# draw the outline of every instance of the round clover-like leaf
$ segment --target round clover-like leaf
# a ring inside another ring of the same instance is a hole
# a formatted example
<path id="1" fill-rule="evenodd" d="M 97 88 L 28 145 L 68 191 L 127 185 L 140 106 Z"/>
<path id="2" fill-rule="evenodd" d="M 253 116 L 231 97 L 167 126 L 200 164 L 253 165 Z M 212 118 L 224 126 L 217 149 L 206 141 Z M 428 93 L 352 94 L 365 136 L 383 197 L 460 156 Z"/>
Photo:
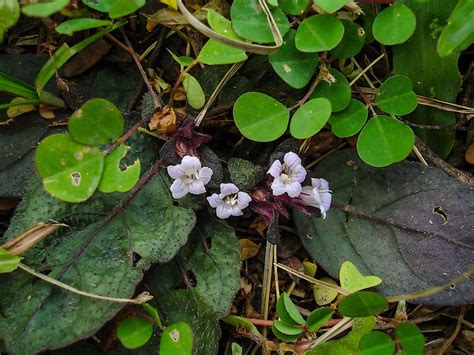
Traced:
<path id="1" fill-rule="evenodd" d="M 277 312 L 278 316 L 281 320 L 287 324 L 294 325 L 300 325 L 305 323 L 303 318 L 294 304 L 286 293 L 282 293 L 278 300 L 276 308 L 277 308 Z"/>
<path id="2" fill-rule="evenodd" d="M 395 345 L 391 337 L 385 333 L 378 331 L 373 331 L 361 337 L 359 344 L 359 348 L 361 352 L 361 355 L 390 355 L 394 354 L 395 350 Z"/>
<path id="3" fill-rule="evenodd" d="M 348 81 L 344 75 L 335 69 L 330 69 L 329 72 L 333 76 L 335 81 L 331 83 L 324 81 L 319 82 L 315 89 L 313 93 L 310 97 L 311 99 L 321 97 L 327 98 L 331 102 L 332 112 L 338 112 L 343 110 L 347 108 L 351 102 L 352 97 L 352 93 L 351 88 Z"/>
<path id="4" fill-rule="evenodd" d="M 186 74 L 183 80 L 183 84 L 186 94 L 186 98 L 188 103 L 191 107 L 195 109 L 199 109 L 203 107 L 205 103 L 205 95 L 203 90 L 198 80 L 190 74 Z"/>
<path id="5" fill-rule="evenodd" d="M 94 192 L 99 184 L 102 175 L 104 164 L 104 158 L 100 150 L 95 147 L 87 146 L 76 142 L 67 134 L 62 134 L 58 133 L 49 136 L 42 141 L 38 147 L 35 154 L 35 162 L 38 172 L 43 179 L 44 188 L 52 195 L 57 198 L 69 202 L 82 202 L 89 198 Z"/>
<path id="6" fill-rule="evenodd" d="M 376 293 L 368 291 L 358 291 L 347 296 L 343 299 L 339 305 L 338 310 L 341 315 L 348 317 L 364 317 L 378 314 L 388 307 L 388 303 L 386 299 L 382 296 Z"/>
<path id="7" fill-rule="evenodd" d="M 89 145 L 101 145 L 110 143 L 117 139 L 122 135 L 124 128 L 124 119 L 119 109 L 114 104 L 109 101 L 104 99 L 96 98 L 88 101 L 79 109 L 72 114 L 68 125 L 70 134 L 77 142 Z"/>
<path id="8" fill-rule="evenodd" d="M 402 4 L 395 4 L 394 6 L 388 7 L 379 13 L 375 19 L 372 27 L 374 36 L 377 41 L 385 45 L 393 45 L 402 43 L 409 39 L 414 33 L 416 26 L 416 17 L 410 8 Z"/>
<path id="9" fill-rule="evenodd" d="M 193 335 L 191 327 L 187 323 L 183 322 L 178 322 L 167 327 L 163 332 L 160 342 L 160 354 L 174 354 L 191 355 L 193 346 Z"/>
<path id="10" fill-rule="evenodd" d="M 124 192 L 128 191 L 134 187 L 140 176 L 140 162 L 138 159 L 131 165 L 122 170 L 120 166 L 120 162 L 126 155 L 129 148 L 128 146 L 122 144 L 111 153 L 105 157 L 105 162 L 103 174 L 98 187 L 101 192 Z"/>
<path id="11" fill-rule="evenodd" d="M 249 92 L 240 96 L 235 103 L 233 109 L 233 115 L 235 123 L 237 127 L 243 136 L 251 140 L 259 142 L 270 142 L 282 136 L 288 127 L 289 117 L 288 109 L 283 105 L 268 95 L 256 92 Z"/>
<path id="12" fill-rule="evenodd" d="M 317 285 L 313 285 L 313 292 L 314 298 L 317 304 L 320 306 L 326 305 L 330 303 L 334 300 L 335 300 L 338 295 L 338 292 L 334 290 L 326 288 L 322 286 Z M 324 277 L 320 280 L 334 285 L 338 285 L 336 281 L 328 277 Z"/>
<path id="13" fill-rule="evenodd" d="M 308 7 L 310 0 L 279 0 L 277 6 L 279 6 L 286 14 L 298 16 L 302 14 L 303 14 L 304 10 Z"/>
<path id="14" fill-rule="evenodd" d="M 371 275 L 367 276 L 363 276 L 352 262 L 346 260 L 341 266 L 339 274 L 340 277 L 341 287 L 349 291 L 354 292 L 369 288 L 374 287 L 382 283 L 382 279 L 376 276 Z"/>
<path id="15" fill-rule="evenodd" d="M 269 61 L 276 73 L 289 85 L 294 88 L 299 89 L 305 87 L 311 79 L 315 72 L 319 59 L 318 55 L 311 53 L 304 53 L 298 50 L 295 45 L 296 30 L 291 29 L 284 38 L 284 42 L 281 48 L 275 53 L 269 56 Z"/>
<path id="16" fill-rule="evenodd" d="M 314 0 L 314 3 L 320 8 L 326 12 L 331 14 L 337 11 L 347 4 L 350 0 Z"/>
<path id="17" fill-rule="evenodd" d="M 117 336 L 121 342 L 123 346 L 129 349 L 134 349 L 142 346 L 148 342 L 151 337 L 153 333 L 153 326 L 151 322 L 143 318 L 139 317 L 132 317 L 134 318 L 123 319 L 119 324 L 117 328 Z"/>
<path id="18" fill-rule="evenodd" d="M 360 157 L 367 164 L 377 167 L 383 167 L 400 161 L 406 158 L 411 151 L 414 145 L 415 137 L 411 128 L 399 120 L 385 116 L 374 116 L 365 126 L 360 133 L 357 144 L 357 150 Z"/>
<path id="19" fill-rule="evenodd" d="M 291 120 L 290 127 L 290 133 L 294 138 L 301 139 L 309 138 L 321 130 L 327 122 L 331 114 L 331 104 L 329 100 L 325 98 L 316 98 L 307 102 L 296 111 Z"/>
<path id="20" fill-rule="evenodd" d="M 419 328 L 415 324 L 406 322 L 401 324 L 395 329 L 395 333 L 396 337 L 403 349 L 405 353 L 416 354 L 423 354 L 424 350 L 425 339 Z"/>
<path id="21" fill-rule="evenodd" d="M 413 90 L 413 83 L 407 76 L 401 75 L 398 75 L 388 78 L 380 87 L 375 102 L 380 109 L 388 113 L 396 115 L 405 115 L 414 111 L 417 106 L 417 96 Z"/>
<path id="22" fill-rule="evenodd" d="M 365 43 L 365 32 L 363 28 L 357 24 L 351 21 L 347 20 L 341 20 L 344 26 L 344 33 L 343 37 L 341 41 L 331 52 L 336 59 L 344 59 L 352 57 L 359 53 Z"/>
<path id="23" fill-rule="evenodd" d="M 259 4 L 258 0 L 234 0 L 232 4 L 230 14 L 231 16 L 232 26 L 237 35 L 243 38 L 259 43 L 270 43 L 274 42 L 274 38 L 266 16 Z M 287 19 L 283 12 L 280 8 L 275 8 L 271 10 L 276 24 L 282 36 L 283 36 L 289 31 L 289 24 Z"/>
<path id="24" fill-rule="evenodd" d="M 361 102 L 352 98 L 350 105 L 344 110 L 332 114 L 328 121 L 331 126 L 332 132 L 338 137 L 343 138 L 350 137 L 354 135 L 360 131 L 366 122 L 368 115 L 368 111 L 365 105 Z"/>
<path id="25" fill-rule="evenodd" d="M 342 39 L 344 34 L 344 26 L 339 18 L 329 15 L 315 15 L 305 19 L 298 27 L 295 40 L 296 48 L 303 52 L 320 52 L 333 49 L 337 46 Z"/>
<path id="26" fill-rule="evenodd" d="M 317 309 L 310 314 L 306 322 L 308 329 L 308 331 L 313 332 L 317 331 L 320 328 L 331 318 L 334 312 L 331 308 L 327 307 L 325 307 Z"/>

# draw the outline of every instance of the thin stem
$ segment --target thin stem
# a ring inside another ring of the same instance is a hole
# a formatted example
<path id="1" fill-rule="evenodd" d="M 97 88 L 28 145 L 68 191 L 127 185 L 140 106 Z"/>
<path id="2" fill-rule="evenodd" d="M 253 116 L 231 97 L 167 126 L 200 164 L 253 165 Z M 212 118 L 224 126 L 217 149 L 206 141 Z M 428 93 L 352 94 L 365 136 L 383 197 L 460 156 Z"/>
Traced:
<path id="1" fill-rule="evenodd" d="M 381 54 L 380 56 L 375 59 L 372 63 L 365 68 L 350 82 L 350 86 L 352 86 L 371 68 L 379 61 L 383 58 L 384 58 L 385 54 Z"/>
<path id="2" fill-rule="evenodd" d="M 41 100 L 37 99 L 33 99 L 31 100 L 27 100 L 15 102 L 12 102 L 5 104 L 0 105 L 0 110 L 9 109 L 7 108 L 13 107 L 27 105 L 37 105 L 41 104 Z"/>
<path id="3" fill-rule="evenodd" d="M 267 241 L 266 244 L 265 259 L 263 280 L 262 291 L 262 295 L 261 312 L 263 320 L 267 320 L 269 311 L 269 301 L 271 285 L 272 268 L 273 258 L 272 251 L 273 253 L 273 248 L 272 244 Z M 266 328 L 264 328 L 262 333 L 265 338 L 267 334 Z"/>
<path id="4" fill-rule="evenodd" d="M 197 59 L 195 59 L 190 65 L 181 72 L 173 88 L 171 89 L 170 94 L 169 102 L 168 102 L 167 106 L 172 106 L 174 101 L 174 97 L 179 87 L 179 86 L 184 79 L 185 75 L 195 66 L 199 63 Z"/>

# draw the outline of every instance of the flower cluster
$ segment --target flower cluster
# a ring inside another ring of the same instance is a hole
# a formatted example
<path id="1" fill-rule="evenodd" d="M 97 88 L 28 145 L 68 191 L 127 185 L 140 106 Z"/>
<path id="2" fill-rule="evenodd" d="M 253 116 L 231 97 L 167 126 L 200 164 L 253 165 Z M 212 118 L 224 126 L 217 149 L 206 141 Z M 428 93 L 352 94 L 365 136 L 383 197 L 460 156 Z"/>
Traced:
<path id="1" fill-rule="evenodd" d="M 331 192 L 327 181 L 323 179 L 311 178 L 311 186 L 301 186 L 306 179 L 307 171 L 301 164 L 301 160 L 298 155 L 292 152 L 287 152 L 284 157 L 283 163 L 279 160 L 274 161 L 267 173 L 273 177 L 271 185 L 272 192 L 276 199 L 288 202 L 296 201 L 289 205 L 318 207 L 324 219 L 331 204 Z M 167 169 L 169 176 L 175 180 L 170 187 L 173 198 L 177 199 L 183 197 L 189 193 L 196 195 L 206 193 L 205 185 L 209 183 L 213 174 L 212 169 L 202 166 L 198 157 L 186 155 L 182 159 L 180 164 L 168 166 Z M 239 190 L 237 186 L 231 183 L 221 183 L 219 194 L 215 193 L 207 198 L 210 206 L 216 209 L 217 218 L 225 219 L 231 216 L 241 216 L 244 209 L 248 207 L 252 199 L 248 193 Z M 278 202 L 275 206 L 279 206 Z"/>

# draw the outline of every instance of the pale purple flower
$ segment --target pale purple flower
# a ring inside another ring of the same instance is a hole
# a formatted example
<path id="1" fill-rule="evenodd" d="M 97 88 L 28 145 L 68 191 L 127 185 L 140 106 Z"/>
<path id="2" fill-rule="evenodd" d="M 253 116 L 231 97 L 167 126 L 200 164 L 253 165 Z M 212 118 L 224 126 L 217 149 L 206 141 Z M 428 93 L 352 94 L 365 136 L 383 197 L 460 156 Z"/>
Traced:
<path id="1" fill-rule="evenodd" d="M 211 197 L 206 197 L 211 207 L 216 208 L 217 217 L 221 219 L 225 219 L 231 216 L 240 216 L 243 214 L 242 210 L 246 208 L 251 201 L 251 197 L 245 192 L 239 191 L 239 188 L 235 185 L 231 183 L 222 183 L 220 186 L 221 193 L 219 194 L 214 193 Z"/>
<path id="2" fill-rule="evenodd" d="M 274 177 L 274 180 L 271 186 L 274 196 L 279 196 L 286 193 L 291 197 L 298 197 L 302 191 L 301 183 L 305 180 L 307 172 L 301 164 L 301 160 L 298 155 L 292 152 L 285 153 L 283 165 L 278 159 L 274 161 L 267 173 Z"/>
<path id="3" fill-rule="evenodd" d="M 329 184 L 325 179 L 321 178 L 311 178 L 312 186 L 307 186 L 303 187 L 301 195 L 299 197 L 306 205 L 318 208 L 320 209 L 322 217 L 325 219 L 326 217 L 326 213 L 330 208 L 332 196 L 332 192 L 329 188 Z"/>
<path id="4" fill-rule="evenodd" d="M 188 155 L 183 157 L 181 163 L 173 166 L 168 166 L 167 169 L 169 176 L 175 180 L 172 184 L 170 188 L 173 198 L 177 199 L 183 197 L 188 193 L 196 195 L 201 194 L 206 192 L 205 186 L 210 180 L 213 174 L 213 170 L 207 167 L 202 167 L 200 160 L 197 157 Z"/>

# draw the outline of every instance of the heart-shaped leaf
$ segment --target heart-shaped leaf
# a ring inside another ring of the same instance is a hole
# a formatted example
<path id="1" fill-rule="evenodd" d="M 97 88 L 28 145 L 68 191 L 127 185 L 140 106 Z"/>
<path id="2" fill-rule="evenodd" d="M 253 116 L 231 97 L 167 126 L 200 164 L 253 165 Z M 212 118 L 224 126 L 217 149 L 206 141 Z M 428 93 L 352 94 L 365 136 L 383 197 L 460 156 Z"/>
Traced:
<path id="1" fill-rule="evenodd" d="M 129 349 L 134 349 L 142 346 L 148 342 L 152 335 L 153 331 L 153 325 L 150 321 L 138 316 L 126 319 L 125 319 L 120 322 L 117 328 L 117 336 L 121 342 L 123 346 Z"/>
<path id="2" fill-rule="evenodd" d="M 416 26 L 416 18 L 412 10 L 404 4 L 396 4 L 386 8 L 377 15 L 373 24 L 373 35 L 377 41 L 385 45 L 393 45 L 402 43 L 408 40 L 414 33 Z"/>
<path id="3" fill-rule="evenodd" d="M 328 13 L 331 14 L 339 10 L 340 9 L 349 2 L 351 1 L 349 0 L 314 0 L 314 3 L 323 10 Z"/>
<path id="4" fill-rule="evenodd" d="M 320 306 L 326 305 L 330 303 L 334 300 L 335 300 L 338 295 L 338 292 L 334 290 L 323 287 L 324 286 L 313 285 L 313 292 L 314 298 L 317 304 Z M 338 285 L 336 281 L 332 279 L 327 277 L 324 277 L 320 280 L 334 285 Z"/>
<path id="5" fill-rule="evenodd" d="M 395 350 L 395 345 L 391 337 L 387 334 L 380 331 L 373 331 L 363 336 L 360 340 L 359 347 L 362 355 L 390 355 L 394 354 Z"/>
<path id="6" fill-rule="evenodd" d="M 118 147 L 110 154 L 105 157 L 105 163 L 102 177 L 98 186 L 99 190 L 103 192 L 126 192 L 134 187 L 140 176 L 140 162 L 137 158 L 133 164 L 122 169 L 120 165 L 121 160 L 125 157 L 130 147 L 122 144 Z"/>
<path id="7" fill-rule="evenodd" d="M 282 293 L 277 303 L 277 312 L 278 316 L 281 320 L 287 324 L 294 325 L 299 325 L 304 324 L 305 321 L 294 304 L 286 293 Z"/>
<path id="8" fill-rule="evenodd" d="M 340 277 L 341 287 L 351 292 L 355 292 L 361 290 L 369 288 L 374 287 L 382 283 L 382 279 L 376 276 L 363 276 L 359 271 L 354 264 L 349 261 L 345 261 L 341 266 L 339 274 Z"/>
<path id="9" fill-rule="evenodd" d="M 313 15 L 313 16 L 306 18 L 298 27 L 295 39 L 295 44 L 297 49 L 303 52 L 320 52 L 330 50 L 336 47 L 343 38 L 344 31 L 344 27 L 341 21 L 336 17 L 329 15 Z"/>
<path id="10" fill-rule="evenodd" d="M 331 104 L 329 100 L 325 98 L 317 98 L 308 101 L 296 111 L 291 120 L 290 127 L 290 132 L 293 137 L 297 139 L 305 139 L 311 137 L 322 129 L 326 124 L 331 114 Z"/>
<path id="11" fill-rule="evenodd" d="M 311 313 L 308 318 L 306 322 L 308 329 L 308 331 L 313 332 L 317 331 L 317 330 L 325 324 L 332 316 L 334 312 L 331 308 L 327 307 L 323 307 L 316 310 Z"/>
<path id="12" fill-rule="evenodd" d="M 165 354 L 174 354 L 191 355 L 193 347 L 193 335 L 191 327 L 187 323 L 183 322 L 178 322 L 167 327 L 163 332 L 160 343 L 160 353 Z"/>
<path id="13" fill-rule="evenodd" d="M 375 102 L 380 109 L 388 113 L 395 115 L 407 115 L 416 109 L 417 105 L 417 96 L 413 90 L 413 83 L 407 76 L 401 75 L 396 75 L 388 79 L 381 85 L 377 94 Z"/>
<path id="14" fill-rule="evenodd" d="M 338 112 L 343 110 L 347 108 L 351 102 L 352 98 L 352 91 L 348 81 L 346 77 L 342 73 L 335 69 L 330 69 L 329 72 L 332 75 L 333 79 L 330 83 L 324 80 L 319 82 L 310 98 L 311 99 L 322 97 L 327 98 L 331 104 L 332 112 Z"/>
<path id="15" fill-rule="evenodd" d="M 339 305 L 338 310 L 341 315 L 348 317 L 364 317 L 378 314 L 388 307 L 388 303 L 386 299 L 382 296 L 374 292 L 366 291 L 359 291 L 349 295 L 344 298 Z"/>
<path id="16" fill-rule="evenodd" d="M 367 121 L 368 113 L 367 107 L 361 102 L 357 100 L 352 99 L 351 102 L 347 108 L 343 110 L 338 112 L 332 113 L 328 121 L 331 126 L 332 132 L 338 137 L 343 138 L 350 137 L 358 133 L 362 128 Z"/>

